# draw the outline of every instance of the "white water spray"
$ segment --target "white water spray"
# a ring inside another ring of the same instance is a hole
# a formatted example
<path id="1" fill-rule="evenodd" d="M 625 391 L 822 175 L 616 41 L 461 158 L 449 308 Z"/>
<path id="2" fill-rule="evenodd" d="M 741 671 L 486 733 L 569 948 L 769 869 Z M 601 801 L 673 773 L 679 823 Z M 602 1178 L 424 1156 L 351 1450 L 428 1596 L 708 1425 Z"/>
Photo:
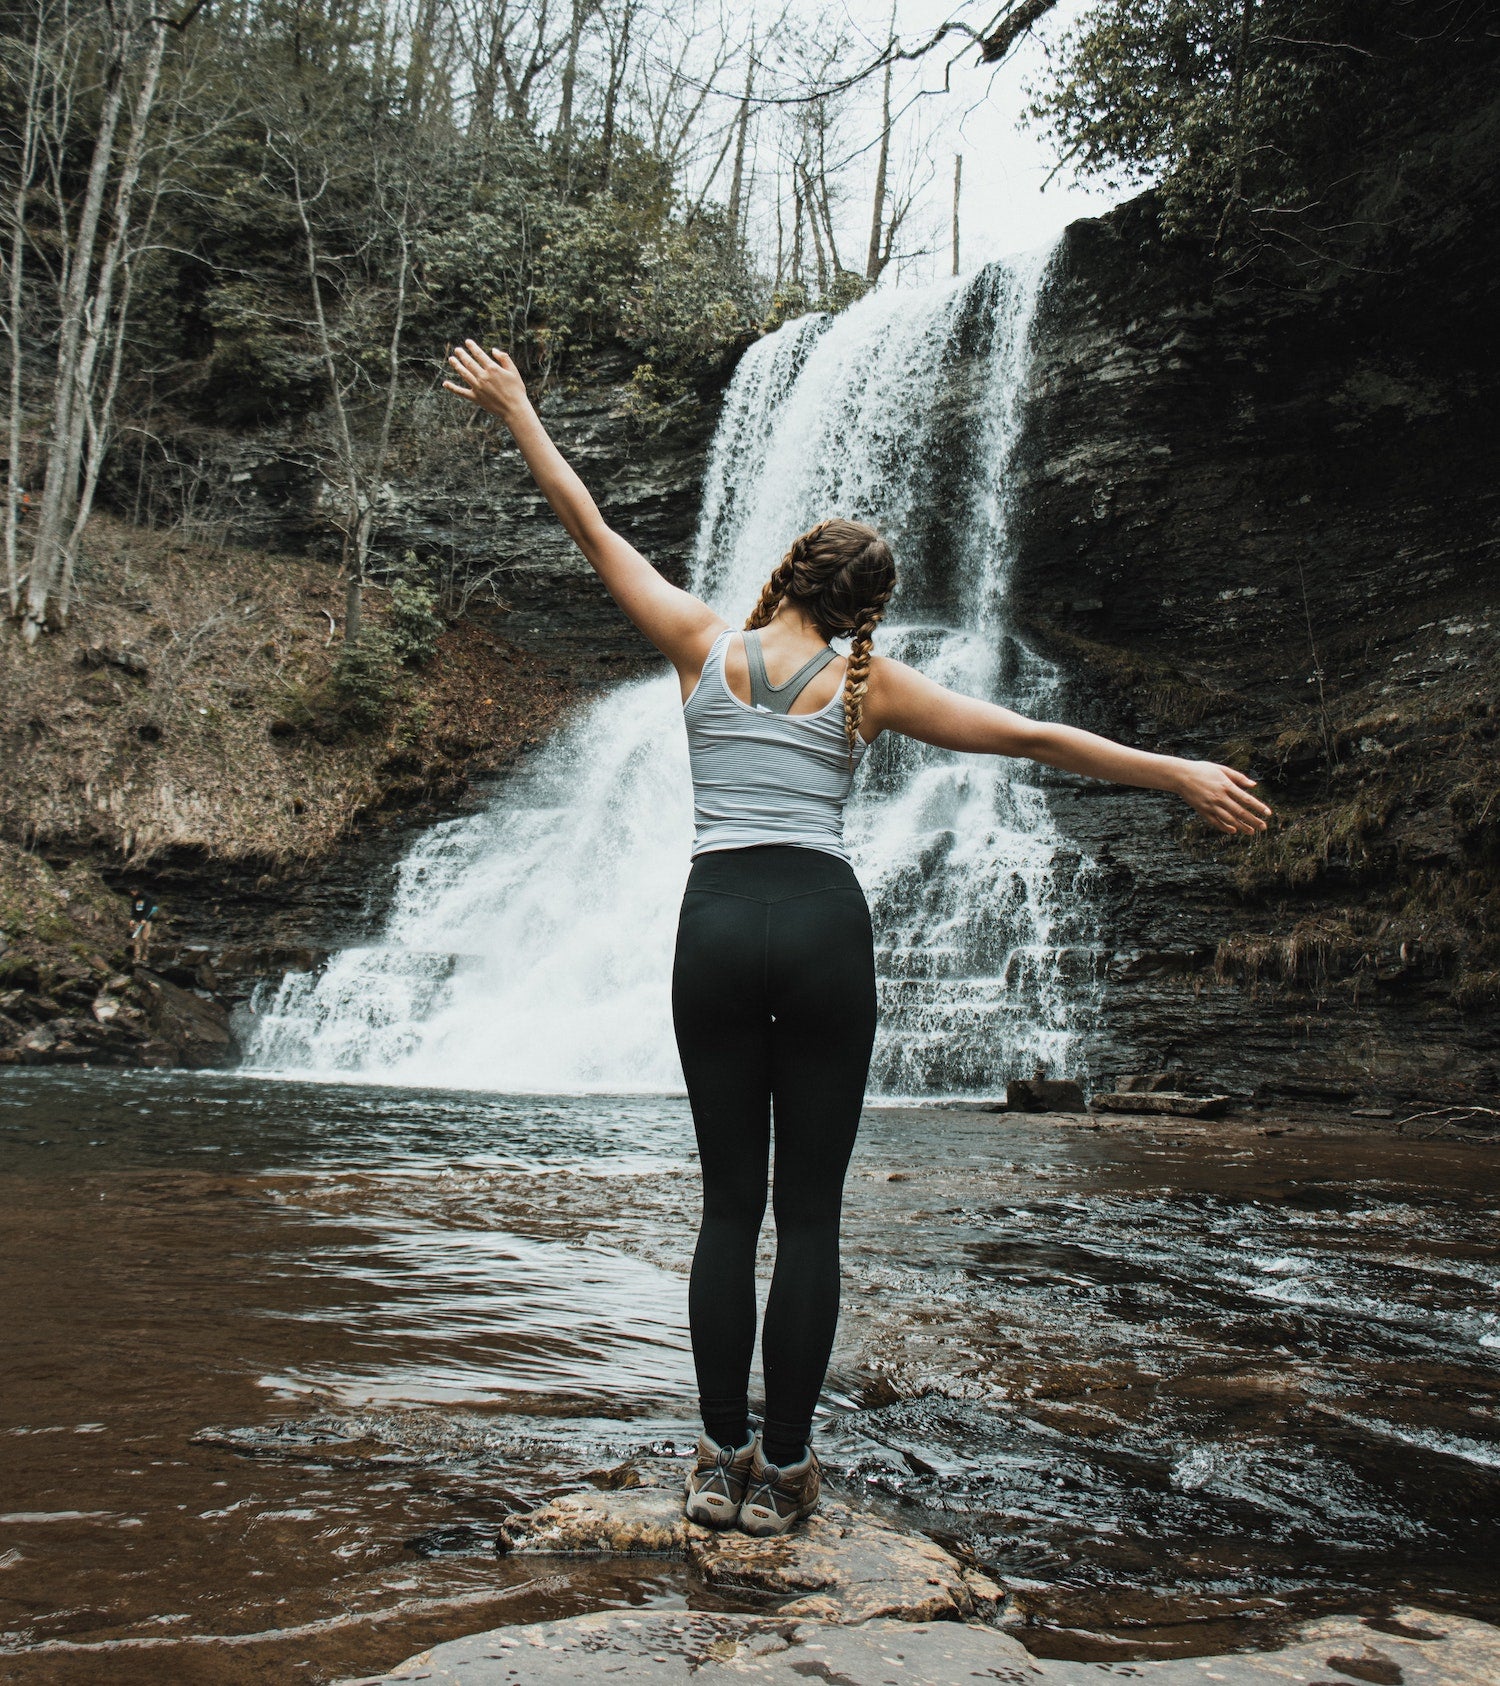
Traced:
<path id="1" fill-rule="evenodd" d="M 690 787 L 677 677 L 670 672 L 613 689 L 586 709 L 484 813 L 433 828 L 402 862 L 390 913 L 377 943 L 340 952 L 318 976 L 289 976 L 257 1021 L 246 1061 L 252 1068 L 519 1092 L 681 1090 L 669 1005 L 672 944 L 691 840 Z M 732 380 L 707 470 L 691 588 L 738 625 L 793 536 L 829 513 L 871 520 L 891 539 L 901 576 L 878 644 L 954 689 L 1043 715 L 1057 686 L 1054 671 L 1012 637 L 1005 621 L 1010 550 L 1005 489 L 1027 371 L 1029 334 L 1046 255 L 920 291 L 878 290 L 837 317 L 802 318 L 749 349 Z M 1068 963 L 1092 944 L 1083 864 L 1062 850 L 1044 793 L 1025 764 L 950 754 L 885 733 L 866 757 L 848 814 L 848 844 L 874 913 L 883 1011 L 870 1088 L 881 1095 L 992 1092 L 1009 1076 L 1076 1070 L 1092 998 L 1088 967 Z"/>

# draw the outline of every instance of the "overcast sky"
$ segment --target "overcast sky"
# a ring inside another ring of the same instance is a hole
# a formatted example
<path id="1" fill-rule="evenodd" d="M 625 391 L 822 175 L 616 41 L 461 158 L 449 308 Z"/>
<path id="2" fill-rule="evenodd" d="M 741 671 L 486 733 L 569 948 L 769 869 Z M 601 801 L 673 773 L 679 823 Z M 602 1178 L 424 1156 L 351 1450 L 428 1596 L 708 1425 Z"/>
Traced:
<path id="1" fill-rule="evenodd" d="M 950 272 L 950 225 L 955 153 L 963 154 L 960 266 L 966 271 L 989 259 L 1047 244 L 1073 219 L 1100 214 L 1127 195 L 1080 180 L 1064 167 L 1042 188 L 1056 161 L 1049 135 L 1023 123 L 1027 83 L 1044 72 L 1047 48 L 1085 8 L 1086 0 L 1064 0 L 997 70 L 977 64 L 977 50 L 955 38 L 914 65 L 898 67 L 892 107 L 903 114 L 894 125 L 893 176 L 915 159 L 917 179 L 926 181 L 905 232 L 905 244 L 929 250 L 903 266 L 901 279 L 919 282 Z M 843 200 L 838 211 L 841 257 L 848 266 L 863 269 L 879 127 L 880 79 L 875 75 L 852 94 L 840 129 L 850 156 L 834 178 Z M 876 57 L 884 44 L 890 16 L 890 0 L 840 0 L 857 42 L 853 64 Z M 899 0 L 897 31 L 905 45 L 915 44 L 958 10 L 954 0 Z M 764 249 L 774 256 L 774 208 L 762 198 L 758 233 Z M 961 14 L 978 26 L 989 14 L 965 8 Z M 950 92 L 941 92 L 946 64 L 958 53 L 948 72 Z"/>

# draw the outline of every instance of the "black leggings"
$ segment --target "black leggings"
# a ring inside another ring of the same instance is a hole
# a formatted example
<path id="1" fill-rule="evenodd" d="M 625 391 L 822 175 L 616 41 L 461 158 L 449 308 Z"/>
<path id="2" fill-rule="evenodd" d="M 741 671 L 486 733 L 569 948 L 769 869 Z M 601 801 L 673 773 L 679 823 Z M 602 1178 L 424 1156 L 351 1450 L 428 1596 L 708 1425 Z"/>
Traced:
<path id="1" fill-rule="evenodd" d="M 800 846 L 764 845 L 701 854 L 692 864 L 681 909 L 672 982 L 674 1026 L 697 1136 L 703 1181 L 703 1214 L 690 1281 L 689 1316 L 701 1407 L 707 1432 L 721 1443 L 743 1444 L 756 1323 L 754 1262 L 765 1205 L 773 1102 L 776 1146 L 773 1201 L 778 1248 L 762 1334 L 766 1455 L 774 1462 L 791 1461 L 808 1439 L 835 1334 L 839 1303 L 839 1226 L 844 1176 L 856 1136 L 875 1031 L 876 993 L 871 922 L 863 893 L 850 865 L 831 854 Z"/>

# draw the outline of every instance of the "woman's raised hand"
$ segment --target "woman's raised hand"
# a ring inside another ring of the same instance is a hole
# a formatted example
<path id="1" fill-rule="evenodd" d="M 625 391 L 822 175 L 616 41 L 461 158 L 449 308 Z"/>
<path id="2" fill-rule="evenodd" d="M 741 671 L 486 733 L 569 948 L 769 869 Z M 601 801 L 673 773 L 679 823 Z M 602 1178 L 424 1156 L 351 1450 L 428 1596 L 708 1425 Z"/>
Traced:
<path id="1" fill-rule="evenodd" d="M 1265 830 L 1272 811 L 1268 805 L 1249 794 L 1257 782 L 1236 769 L 1206 761 L 1183 760 L 1180 764 L 1182 770 L 1176 785 L 1177 791 L 1190 806 L 1218 830 L 1228 833 L 1257 833 Z"/>
<path id="2" fill-rule="evenodd" d="M 467 339 L 462 346 L 455 347 L 447 360 L 463 384 L 445 378 L 443 387 L 495 415 L 508 424 L 528 403 L 525 385 L 515 363 L 508 354 L 497 349 L 488 353 L 474 339 Z"/>

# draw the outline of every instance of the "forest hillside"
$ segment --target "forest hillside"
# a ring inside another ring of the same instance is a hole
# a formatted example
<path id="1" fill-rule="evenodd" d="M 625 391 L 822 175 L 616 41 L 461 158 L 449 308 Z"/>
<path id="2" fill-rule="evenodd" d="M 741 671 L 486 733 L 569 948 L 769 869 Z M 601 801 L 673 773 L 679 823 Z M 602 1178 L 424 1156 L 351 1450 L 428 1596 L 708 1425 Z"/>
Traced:
<path id="1" fill-rule="evenodd" d="M 91 947 L 36 912 L 87 878 L 87 902 L 150 882 L 172 906 L 162 975 L 223 1004 L 339 936 L 362 866 L 408 823 L 447 813 L 543 739 L 578 700 L 650 657 L 559 534 L 498 435 L 440 393 L 442 347 L 468 331 L 515 350 L 547 419 L 620 528 L 680 580 L 721 392 L 743 347 L 799 310 L 843 307 L 913 251 L 909 201 L 883 160 L 852 245 L 831 140 L 841 119 L 831 36 L 798 34 L 807 99 L 758 105 L 762 61 L 738 34 L 692 36 L 630 4 L 468 14 L 435 3 L 421 14 L 245 5 L 156 24 L 146 10 L 38 11 L 7 47 L 9 459 L 0 832 L 6 893 L 0 1032 L 16 1059 L 100 1057 L 99 991 L 129 973 L 117 930 Z M 1063 238 L 1038 326 L 1036 389 L 1027 415 L 1014 594 L 1028 634 L 1064 668 L 1080 721 L 1256 769 L 1286 822 L 1246 850 L 1182 829 L 1181 870 L 1155 873 L 1165 821 L 1133 800 L 1058 793 L 1077 839 L 1100 852 L 1113 951 L 1105 1003 L 1128 1066 L 1202 1060 L 1248 1092 L 1477 1094 L 1495 1089 L 1500 837 L 1495 774 L 1494 508 L 1496 29 L 1484 5 L 1145 2 L 1092 7 L 1060 41 L 1032 111 L 1075 165 L 1144 195 Z M 144 1032 L 110 1041 L 109 1057 L 178 1058 L 180 1045 Z M 755 136 L 775 121 L 777 169 L 754 176 Z M 733 100 L 703 102 L 701 49 Z"/>

